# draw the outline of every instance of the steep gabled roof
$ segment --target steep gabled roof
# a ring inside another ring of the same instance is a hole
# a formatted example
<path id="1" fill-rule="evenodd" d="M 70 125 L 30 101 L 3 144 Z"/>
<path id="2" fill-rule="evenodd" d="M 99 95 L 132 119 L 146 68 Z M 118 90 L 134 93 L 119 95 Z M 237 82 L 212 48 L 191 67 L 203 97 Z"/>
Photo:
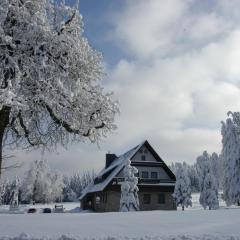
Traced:
<path id="1" fill-rule="evenodd" d="M 146 140 L 141 143 L 135 147 L 123 154 L 117 157 L 108 167 L 103 169 L 96 177 L 93 182 L 84 189 L 80 197 L 80 200 L 84 198 L 88 193 L 99 192 L 104 190 L 113 179 L 123 168 L 124 167 L 127 160 L 131 160 L 135 155 L 141 147 L 145 145 L 153 155 L 157 161 L 161 162 L 163 165 L 163 167 L 171 178 L 175 180 L 175 176 L 155 151 L 148 142 L 147 140 Z"/>

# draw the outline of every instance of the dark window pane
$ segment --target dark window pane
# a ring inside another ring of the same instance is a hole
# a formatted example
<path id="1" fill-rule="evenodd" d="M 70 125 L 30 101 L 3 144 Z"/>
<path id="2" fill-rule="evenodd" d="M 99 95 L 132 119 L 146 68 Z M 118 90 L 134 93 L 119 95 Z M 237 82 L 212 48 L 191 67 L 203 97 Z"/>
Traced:
<path id="1" fill-rule="evenodd" d="M 148 178 L 149 176 L 148 177 L 148 172 L 144 171 L 142 173 L 142 178 Z"/>
<path id="2" fill-rule="evenodd" d="M 153 179 L 157 179 L 158 177 L 158 176 L 157 172 L 151 172 L 151 178 Z"/>
<path id="3" fill-rule="evenodd" d="M 144 194 L 143 197 L 143 203 L 146 204 L 150 204 L 151 202 L 151 195 L 149 194 Z"/>
<path id="4" fill-rule="evenodd" d="M 146 160 L 146 156 L 144 155 L 142 155 L 141 158 L 142 161 L 145 161 Z"/>
<path id="5" fill-rule="evenodd" d="M 161 204 L 165 204 L 165 195 L 166 194 L 162 193 L 158 195 L 158 203 Z"/>

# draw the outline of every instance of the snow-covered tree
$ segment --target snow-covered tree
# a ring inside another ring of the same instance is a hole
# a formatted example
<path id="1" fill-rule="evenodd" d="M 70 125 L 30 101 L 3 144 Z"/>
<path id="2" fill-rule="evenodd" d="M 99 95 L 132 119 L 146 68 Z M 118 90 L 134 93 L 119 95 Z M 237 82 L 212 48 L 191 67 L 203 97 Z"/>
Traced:
<path id="1" fill-rule="evenodd" d="M 10 204 L 13 205 L 18 205 L 19 203 L 19 194 L 20 182 L 18 177 L 15 177 L 14 181 L 13 182 L 13 186 L 11 195 L 12 195 Z"/>
<path id="2" fill-rule="evenodd" d="M 221 156 L 214 152 L 211 156 L 210 159 L 212 171 L 216 181 L 218 189 L 222 189 L 223 173 L 223 162 Z"/>
<path id="3" fill-rule="evenodd" d="M 204 209 L 209 208 L 209 210 L 213 209 L 217 209 L 219 207 L 218 194 L 218 190 L 216 181 L 212 171 L 210 159 L 210 155 L 205 150 L 202 155 L 197 158 L 197 169 L 199 177 L 200 193 L 200 197 L 199 201 L 201 205 L 202 205 Z"/>
<path id="4" fill-rule="evenodd" d="M 121 186 L 121 192 L 120 207 L 120 211 L 123 212 L 134 211 L 138 211 L 139 209 L 139 205 L 138 192 L 139 190 L 137 186 L 138 182 L 138 178 L 135 176 L 138 172 L 137 168 L 131 166 L 131 161 L 129 160 L 127 160 L 124 169 L 123 168 L 124 181 Z"/>
<path id="5" fill-rule="evenodd" d="M 64 0 L 59 1 L 47 0 L 0 0 L 0 7 L 0 126 L 0 170 L 2 165 L 2 148 L 4 143 L 19 145 L 22 144 L 26 147 L 45 147 L 49 148 L 59 143 L 64 145 L 73 140 L 80 141 L 88 139 L 92 142 L 98 141 L 108 133 L 116 128 L 114 121 L 115 114 L 119 112 L 118 105 L 112 98 L 112 94 L 104 92 L 100 84 L 100 80 L 104 75 L 102 64 L 102 56 L 89 45 L 87 39 L 83 37 L 83 22 L 77 6 L 67 6 Z"/>
<path id="6" fill-rule="evenodd" d="M 172 163 L 170 167 L 169 165 L 170 168 L 176 176 L 177 170 L 179 165 L 183 165 L 182 166 L 187 172 L 188 177 L 189 177 L 191 189 L 192 192 L 199 192 L 199 181 L 196 166 L 196 164 L 190 165 L 192 164 L 188 164 L 185 162 L 182 163 L 178 162 L 174 162 L 176 163 Z"/>
<path id="7" fill-rule="evenodd" d="M 26 177 L 23 182 L 21 190 L 22 194 L 21 195 L 22 201 L 27 202 L 33 202 L 46 203 L 55 201 L 63 199 L 62 198 L 62 193 L 64 185 L 63 183 L 63 179 L 61 174 L 57 172 L 52 172 L 49 168 L 46 161 L 42 160 L 40 161 L 34 161 L 30 168 L 26 174 Z"/>
<path id="8" fill-rule="evenodd" d="M 63 201 L 66 202 L 72 202 L 76 200 L 77 200 L 77 196 L 76 194 L 71 187 L 69 179 L 69 177 L 65 176 L 64 175 L 63 181 L 64 185 L 63 190 Z"/>
<path id="9" fill-rule="evenodd" d="M 192 206 L 191 195 L 191 191 L 190 180 L 188 176 L 187 171 L 183 166 L 182 164 L 178 164 L 176 172 L 176 182 L 174 191 L 173 195 L 172 195 L 177 205 L 181 205 L 182 209 L 183 211 L 184 209 L 184 207 Z"/>
<path id="10" fill-rule="evenodd" d="M 222 154 L 221 154 L 223 161 L 224 174 L 223 187 L 223 192 L 224 198 L 227 204 L 227 205 L 236 204 L 240 204 L 240 113 L 236 112 L 232 113 L 230 111 L 228 115 L 232 115 L 232 117 L 227 118 L 226 122 L 222 122 L 222 127 L 221 131 L 222 137 Z"/>
<path id="11" fill-rule="evenodd" d="M 6 189 L 6 185 L 4 181 L 0 180 L 0 205 L 4 204 L 4 197 Z"/>

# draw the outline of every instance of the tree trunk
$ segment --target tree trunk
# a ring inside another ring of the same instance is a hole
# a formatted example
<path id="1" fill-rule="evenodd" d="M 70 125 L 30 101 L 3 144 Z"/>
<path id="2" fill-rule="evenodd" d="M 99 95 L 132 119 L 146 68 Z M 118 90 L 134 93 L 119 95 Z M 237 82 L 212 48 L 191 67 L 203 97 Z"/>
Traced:
<path id="1" fill-rule="evenodd" d="M 184 211 L 184 205 L 182 205 L 182 211 Z"/>
<path id="2" fill-rule="evenodd" d="M 0 179 L 1 177 L 2 170 L 3 156 L 3 143 L 4 133 L 8 124 L 9 124 L 9 120 L 10 112 L 11 108 L 7 106 L 3 106 L 3 107 L 0 111 Z"/>

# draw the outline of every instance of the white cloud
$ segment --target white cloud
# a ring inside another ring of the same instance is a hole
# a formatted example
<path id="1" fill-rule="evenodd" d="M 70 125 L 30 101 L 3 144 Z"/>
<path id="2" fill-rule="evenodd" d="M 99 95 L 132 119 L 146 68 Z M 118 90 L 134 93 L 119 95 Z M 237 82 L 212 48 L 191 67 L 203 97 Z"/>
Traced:
<path id="1" fill-rule="evenodd" d="M 137 142 L 145 138 L 149 138 L 163 155 L 167 161 L 181 161 L 183 160 L 193 162 L 197 156 L 204 150 L 220 152 L 221 148 L 220 121 L 225 119 L 227 111 L 231 110 L 235 111 L 240 110 L 240 91 L 239 87 L 240 79 L 240 74 L 238 66 L 240 62 L 240 31 L 234 30 L 222 38 L 214 42 L 207 43 L 202 47 L 166 58 L 163 58 L 155 55 L 150 61 L 145 59 L 130 61 L 124 60 L 120 61 L 116 67 L 110 71 L 109 77 L 112 81 L 110 88 L 114 89 L 121 102 L 122 112 L 119 122 L 119 138 L 111 138 L 114 147 L 119 144 L 119 139 L 126 145 L 130 142 Z"/>
<path id="2" fill-rule="evenodd" d="M 155 54 L 157 49 L 163 51 L 171 46 L 173 37 L 175 37 L 174 30 L 176 34 L 177 29 L 178 30 L 175 24 L 180 21 L 186 10 L 189 1 L 173 0 L 168 1 L 150 0 L 147 1 L 143 0 L 133 1 L 126 1 L 126 5 L 124 11 L 118 14 L 118 16 L 115 20 L 115 39 L 119 42 L 123 49 L 128 48 L 126 49 L 131 51 L 139 57 L 151 55 Z"/>

